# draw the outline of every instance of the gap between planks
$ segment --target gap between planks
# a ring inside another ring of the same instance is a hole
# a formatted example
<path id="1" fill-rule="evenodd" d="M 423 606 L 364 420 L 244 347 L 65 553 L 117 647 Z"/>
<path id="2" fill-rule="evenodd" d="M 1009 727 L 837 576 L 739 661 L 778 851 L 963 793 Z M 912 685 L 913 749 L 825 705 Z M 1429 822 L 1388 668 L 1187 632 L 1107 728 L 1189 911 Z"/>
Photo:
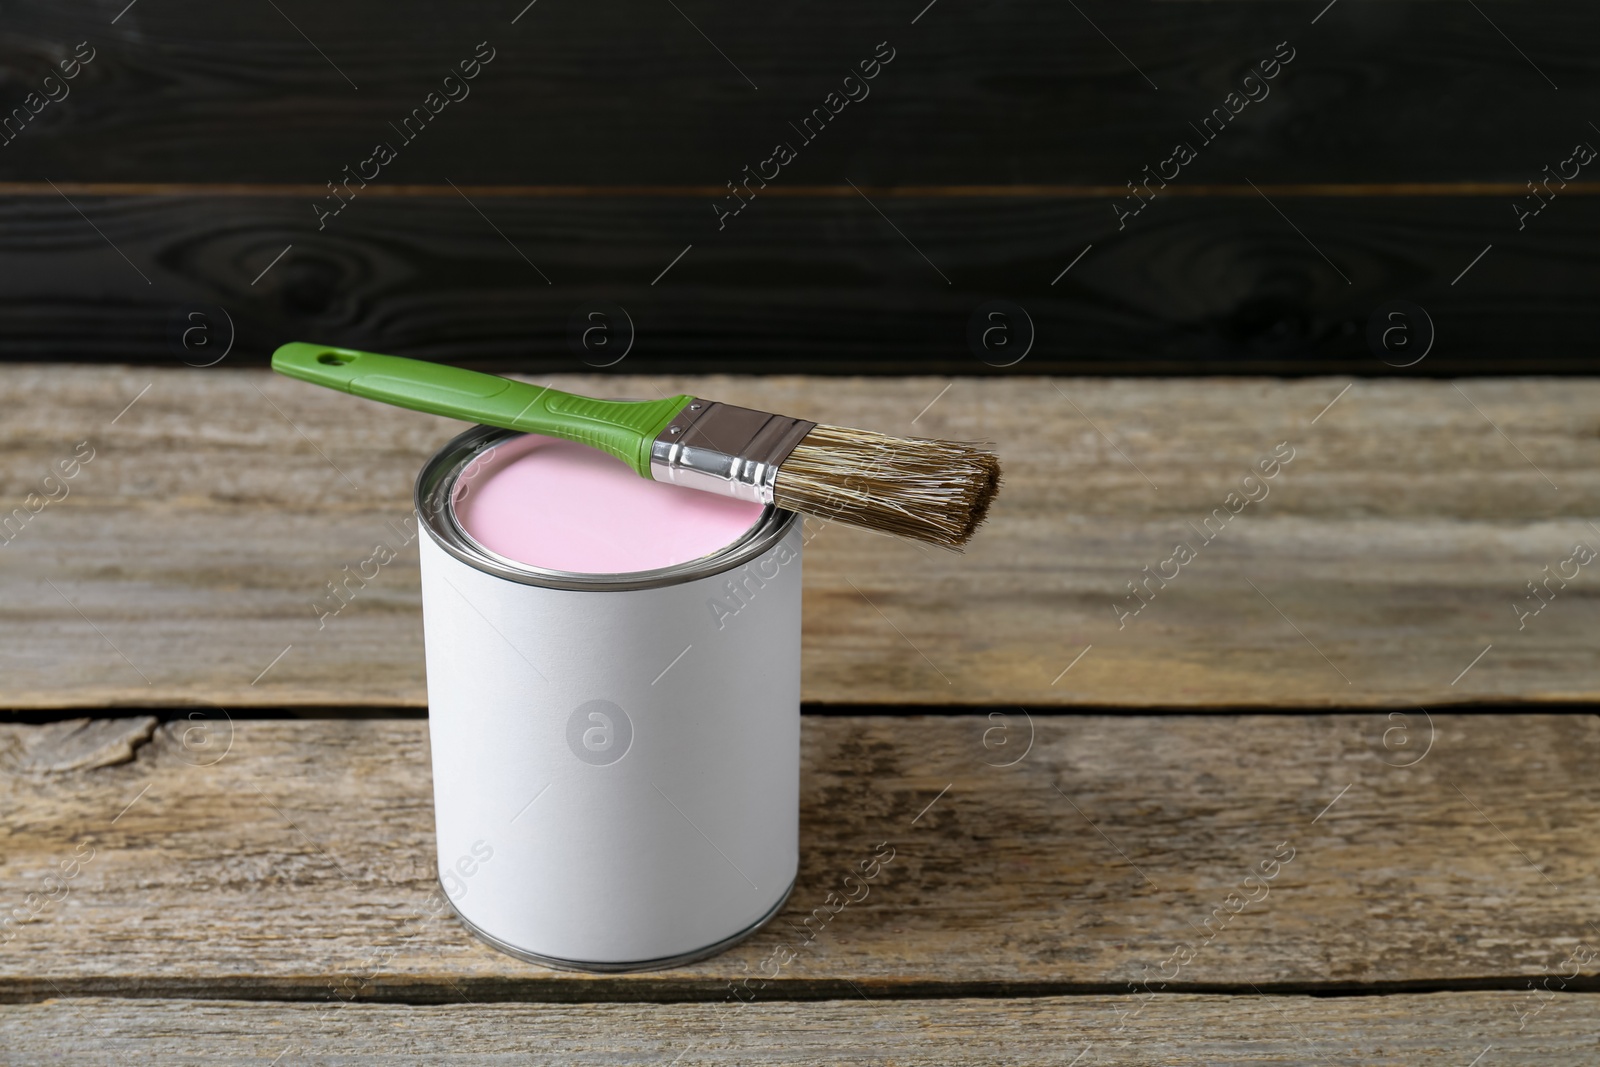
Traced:
<path id="1" fill-rule="evenodd" d="M 632 972 L 624 984 L 602 975 L 576 975 L 556 985 L 512 987 L 493 979 L 450 979 L 393 991 L 377 986 L 348 1001 L 330 996 L 326 982 L 314 985 L 301 982 L 266 983 L 250 988 L 204 980 L 160 978 L 46 981 L 0 985 L 0 1005 L 40 1004 L 62 999 L 229 1001 L 257 1004 L 342 1006 L 363 1004 L 423 1007 L 471 1003 L 516 1005 L 685 1004 L 737 1004 L 726 981 L 699 982 L 649 978 L 648 973 Z M 746 1002 L 769 1005 L 808 1004 L 864 998 L 877 1003 L 995 1000 L 1121 1001 L 1156 998 L 1310 998 L 1336 1000 L 1463 994 L 1528 994 L 1538 983 L 1527 975 L 1504 975 L 1445 980 L 1331 982 L 1153 983 L 1151 988 L 1127 981 L 1078 983 L 1038 982 L 881 981 L 868 978 L 786 982 Z M 1553 991 L 1576 998 L 1600 994 L 1600 973 L 1562 980 Z"/>
<path id="2" fill-rule="evenodd" d="M 1264 193 L 1273 197 L 1316 198 L 1520 197 L 1526 194 L 1526 186 L 1513 182 L 1284 183 L 1255 186 L 1233 183 L 1177 185 L 1161 190 L 1161 196 L 1251 198 Z M 848 185 L 776 185 L 761 190 L 762 197 L 805 199 L 847 199 L 861 194 L 892 199 L 1054 199 L 1123 198 L 1128 187 L 1106 184 L 1018 184 L 1004 184 L 852 186 Z M 452 198 L 462 194 L 476 198 L 575 199 L 590 198 L 719 198 L 727 195 L 724 185 L 530 185 L 510 184 L 453 186 L 446 184 L 416 183 L 372 186 L 361 190 L 363 198 Z M 13 182 L 0 182 L 0 197 L 55 197 L 61 194 L 112 197 L 205 197 L 312 198 L 326 196 L 326 187 L 305 183 L 104 182 Z M 1600 194 L 1600 182 L 1568 182 L 1560 191 L 1567 196 Z"/>

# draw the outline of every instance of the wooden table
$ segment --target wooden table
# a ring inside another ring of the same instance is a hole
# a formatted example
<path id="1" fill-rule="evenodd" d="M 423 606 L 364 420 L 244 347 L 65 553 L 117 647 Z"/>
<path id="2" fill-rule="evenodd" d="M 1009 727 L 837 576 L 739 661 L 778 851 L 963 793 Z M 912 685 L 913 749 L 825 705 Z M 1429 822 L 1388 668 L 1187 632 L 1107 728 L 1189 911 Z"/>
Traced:
<path id="1" fill-rule="evenodd" d="M 834 527 L 811 527 L 807 552 L 801 870 L 794 896 L 773 924 L 722 956 L 673 971 L 613 977 L 553 972 L 495 953 L 434 912 L 431 804 L 414 543 L 321 631 L 312 604 L 341 568 L 402 537 L 413 473 L 453 427 L 248 372 L 1 368 L 0 490 L 8 512 L 84 440 L 94 457 L 0 548 L 0 679 L 12 722 L 0 728 L 0 901 L 27 917 L 0 948 L 0 1063 L 628 1063 L 1589 1064 L 1600 1058 L 1597 719 L 1582 707 L 1600 691 L 1592 567 L 1527 599 L 1583 543 L 1600 549 L 1600 383 L 1585 380 L 1361 381 L 983 379 L 915 379 L 556 379 L 559 385 L 637 396 L 673 389 L 893 431 L 995 439 L 1007 463 L 1007 484 L 986 533 L 961 557 Z M 837 880 L 883 841 L 895 852 L 864 900 L 803 927 Z M 1242 507 L 1203 542 L 1203 522 L 1280 443 L 1293 450 L 1262 500 Z M 1130 603 L 1126 585 L 1171 556 L 1175 540 L 1199 547 L 1175 579 Z M 774 976 L 762 965 L 783 944 L 795 957 Z"/>

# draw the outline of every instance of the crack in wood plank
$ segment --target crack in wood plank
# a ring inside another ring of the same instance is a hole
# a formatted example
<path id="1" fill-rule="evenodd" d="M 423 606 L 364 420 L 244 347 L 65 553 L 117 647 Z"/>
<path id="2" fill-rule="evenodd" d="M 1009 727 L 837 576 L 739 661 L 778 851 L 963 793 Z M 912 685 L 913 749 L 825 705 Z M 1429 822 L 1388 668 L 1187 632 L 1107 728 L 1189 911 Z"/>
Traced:
<path id="1" fill-rule="evenodd" d="M 57 774 L 113 766 L 134 760 L 138 747 L 150 739 L 160 721 L 154 716 L 144 715 L 118 718 L 75 718 L 37 726 L 30 729 L 6 734 L 0 742 L 0 768 L 10 772 Z"/>

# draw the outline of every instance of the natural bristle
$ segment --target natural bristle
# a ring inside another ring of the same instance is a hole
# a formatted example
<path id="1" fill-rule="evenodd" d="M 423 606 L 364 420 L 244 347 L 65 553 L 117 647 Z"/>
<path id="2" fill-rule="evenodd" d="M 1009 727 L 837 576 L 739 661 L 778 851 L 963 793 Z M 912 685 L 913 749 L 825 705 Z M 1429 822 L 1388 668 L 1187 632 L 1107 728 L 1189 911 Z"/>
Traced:
<path id="1" fill-rule="evenodd" d="M 779 507 L 822 518 L 953 548 L 966 544 L 986 515 L 1000 485 L 1000 464 L 997 455 L 979 446 L 963 442 L 897 437 L 845 427 L 817 425 L 780 465 L 775 484 L 775 502 Z"/>

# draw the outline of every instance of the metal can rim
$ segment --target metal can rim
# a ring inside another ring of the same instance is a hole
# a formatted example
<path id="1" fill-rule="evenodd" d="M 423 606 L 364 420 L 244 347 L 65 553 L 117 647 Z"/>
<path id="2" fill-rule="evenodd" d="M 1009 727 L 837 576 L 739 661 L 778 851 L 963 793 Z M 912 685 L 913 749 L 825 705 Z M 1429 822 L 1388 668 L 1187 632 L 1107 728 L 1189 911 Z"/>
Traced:
<path id="1" fill-rule="evenodd" d="M 469 566 L 507 580 L 533 586 L 584 591 L 625 591 L 674 586 L 722 573 L 748 563 L 778 545 L 797 521 L 799 515 L 767 504 L 761 516 L 740 539 L 705 557 L 658 569 L 610 574 L 571 572 L 542 568 L 512 560 L 483 546 L 461 526 L 454 509 L 454 489 L 461 472 L 484 451 L 523 433 L 478 425 L 452 438 L 422 466 L 414 486 L 414 506 L 420 523 L 442 549 Z"/>

